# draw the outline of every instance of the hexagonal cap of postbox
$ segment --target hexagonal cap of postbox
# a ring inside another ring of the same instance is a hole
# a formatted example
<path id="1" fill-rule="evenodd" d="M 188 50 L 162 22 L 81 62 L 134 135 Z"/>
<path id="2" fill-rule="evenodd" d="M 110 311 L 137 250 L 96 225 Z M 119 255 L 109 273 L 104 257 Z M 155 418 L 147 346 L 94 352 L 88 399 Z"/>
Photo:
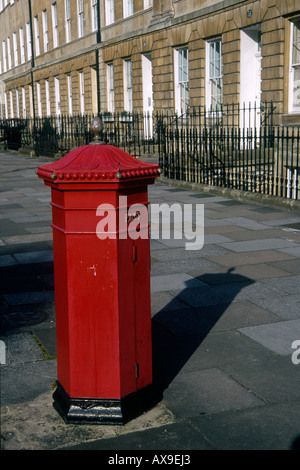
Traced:
<path id="1" fill-rule="evenodd" d="M 54 186 L 59 184 L 82 183 L 123 183 L 135 180 L 154 178 L 159 176 L 161 172 L 158 164 L 147 163 L 136 159 L 121 149 L 100 141 L 98 134 L 102 124 L 100 118 L 94 118 L 91 124 L 95 137 L 91 143 L 73 150 L 68 154 L 59 160 L 49 164 L 39 166 L 36 173 L 40 178 Z"/>

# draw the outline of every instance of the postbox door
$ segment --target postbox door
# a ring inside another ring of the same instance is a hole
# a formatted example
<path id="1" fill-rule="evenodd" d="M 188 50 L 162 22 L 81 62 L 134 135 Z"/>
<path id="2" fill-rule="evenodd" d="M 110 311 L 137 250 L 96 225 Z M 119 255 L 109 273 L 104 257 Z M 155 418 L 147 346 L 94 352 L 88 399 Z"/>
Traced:
<path id="1" fill-rule="evenodd" d="M 137 389 L 144 387 L 152 382 L 152 351 L 151 328 L 151 309 L 150 286 L 150 262 L 149 239 L 139 239 L 133 241 L 134 262 L 133 260 L 134 267 L 135 313 L 136 335 L 136 381 Z"/>
<path id="2" fill-rule="evenodd" d="M 120 317 L 119 321 L 120 335 L 120 369 L 123 377 L 122 384 L 122 395 L 124 396 L 145 386 L 152 382 L 152 356 L 151 333 L 150 285 L 150 271 L 149 248 L 149 240 L 133 240 L 129 239 L 119 241 L 119 277 L 120 289 L 119 293 Z"/>

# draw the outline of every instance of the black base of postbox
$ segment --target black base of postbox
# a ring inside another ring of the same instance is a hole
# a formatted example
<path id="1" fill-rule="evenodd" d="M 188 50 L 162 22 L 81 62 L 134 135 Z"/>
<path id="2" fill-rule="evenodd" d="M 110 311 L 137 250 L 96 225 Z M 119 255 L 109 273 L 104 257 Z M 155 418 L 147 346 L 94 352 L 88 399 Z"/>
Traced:
<path id="1" fill-rule="evenodd" d="M 79 424 L 106 424 L 111 425 L 115 424 L 120 425 L 124 424 L 132 419 L 137 417 L 150 409 L 158 403 L 162 398 L 162 394 L 156 390 L 150 385 L 121 399 L 102 399 L 80 398 L 71 398 L 60 384 L 57 381 L 57 387 L 53 395 L 54 401 L 53 405 L 57 412 L 61 415 L 65 422 Z"/>

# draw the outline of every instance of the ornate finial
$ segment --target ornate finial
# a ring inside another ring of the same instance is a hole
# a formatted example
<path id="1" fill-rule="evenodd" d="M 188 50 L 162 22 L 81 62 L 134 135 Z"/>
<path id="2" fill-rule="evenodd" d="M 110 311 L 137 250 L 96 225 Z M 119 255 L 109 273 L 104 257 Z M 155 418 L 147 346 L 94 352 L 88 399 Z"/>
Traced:
<path id="1" fill-rule="evenodd" d="M 93 132 L 94 136 L 92 142 L 89 143 L 91 144 L 101 144 L 105 142 L 101 141 L 100 136 L 102 134 L 103 130 L 103 123 L 100 117 L 96 116 L 98 117 L 93 118 L 90 125 L 91 131 Z"/>

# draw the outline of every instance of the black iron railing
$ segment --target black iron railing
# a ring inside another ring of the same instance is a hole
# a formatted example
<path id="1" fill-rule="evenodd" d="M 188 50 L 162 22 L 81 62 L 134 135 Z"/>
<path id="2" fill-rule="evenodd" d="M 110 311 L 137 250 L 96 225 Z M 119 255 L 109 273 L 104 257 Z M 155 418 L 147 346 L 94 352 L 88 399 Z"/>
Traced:
<path id="1" fill-rule="evenodd" d="M 274 108 L 272 103 L 264 103 L 259 106 L 224 105 L 217 110 L 207 109 L 203 107 L 194 108 L 181 116 L 160 112 L 152 114 L 134 113 L 105 113 L 101 115 L 104 125 L 102 140 L 123 149 L 133 156 L 142 158 L 150 155 L 158 159 L 165 176 L 172 179 L 225 187 L 295 199 L 300 199 L 300 169 L 299 128 L 291 127 L 274 127 L 273 122 Z M 16 149 L 30 145 L 38 155 L 63 155 L 72 149 L 90 143 L 93 137 L 90 131 L 90 123 L 95 115 L 56 116 L 26 120 L 16 119 L 2 121 L 0 127 L 0 139 L 5 141 L 8 147 Z"/>

